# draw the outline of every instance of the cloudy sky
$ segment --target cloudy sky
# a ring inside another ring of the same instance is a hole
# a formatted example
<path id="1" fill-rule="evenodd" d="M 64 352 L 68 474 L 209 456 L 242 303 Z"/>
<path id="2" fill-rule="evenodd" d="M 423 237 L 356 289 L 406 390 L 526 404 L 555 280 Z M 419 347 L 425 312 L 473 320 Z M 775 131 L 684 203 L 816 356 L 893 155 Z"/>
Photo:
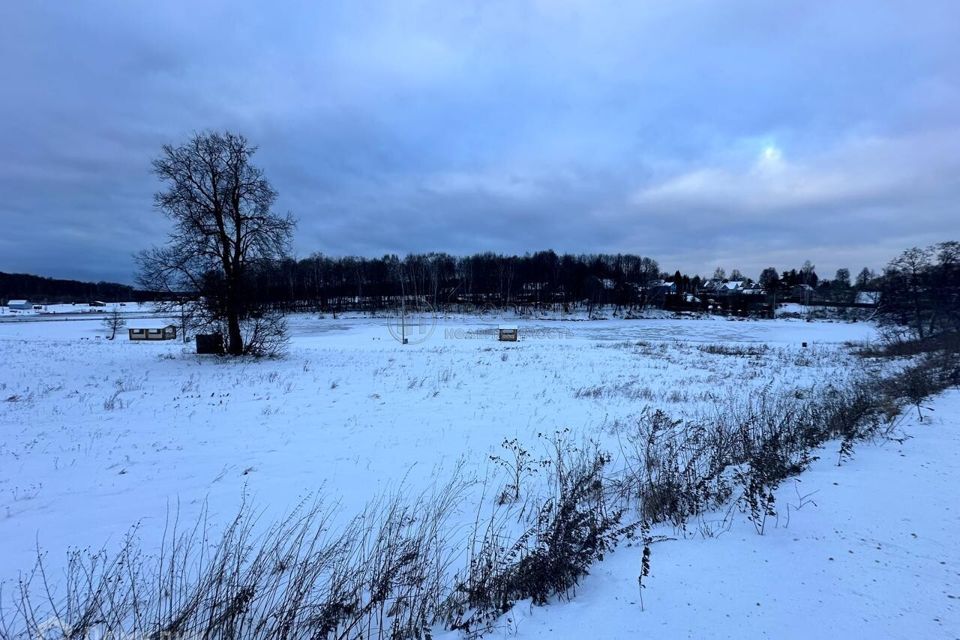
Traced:
<path id="1" fill-rule="evenodd" d="M 162 240 L 167 223 L 151 204 L 159 185 L 149 168 L 161 145 L 209 128 L 239 130 L 261 147 L 256 158 L 280 193 L 278 206 L 299 218 L 296 255 L 501 251 L 635 252 L 657 258 L 665 269 L 710 273 L 717 264 L 755 276 L 766 265 L 789 268 L 810 259 L 824 276 L 839 268 L 879 267 L 904 247 L 960 238 L 960 3 L 955 0 L 786 1 L 431 0 L 314 2 L 4 2 L 0 12 L 0 270 L 132 282 L 132 253 Z"/>

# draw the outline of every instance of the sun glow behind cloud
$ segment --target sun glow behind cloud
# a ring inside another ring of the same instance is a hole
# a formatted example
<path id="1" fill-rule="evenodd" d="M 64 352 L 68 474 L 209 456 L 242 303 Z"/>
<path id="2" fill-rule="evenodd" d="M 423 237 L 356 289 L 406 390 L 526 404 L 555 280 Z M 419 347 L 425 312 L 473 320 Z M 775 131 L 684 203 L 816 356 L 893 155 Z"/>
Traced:
<path id="1" fill-rule="evenodd" d="M 761 152 L 758 162 L 758 168 L 766 170 L 775 170 L 783 166 L 783 154 L 781 150 L 774 145 L 767 145 Z"/>
<path id="2" fill-rule="evenodd" d="M 735 219 L 774 215 L 783 211 L 811 211 L 823 206 L 839 206 L 854 209 L 871 203 L 878 206 L 894 202 L 899 194 L 911 192 L 914 197 L 935 196 L 940 189 L 957 181 L 952 175 L 960 169 L 960 156 L 954 154 L 960 149 L 960 128 L 929 135 L 906 136 L 895 138 L 855 138 L 798 162 L 789 162 L 777 146 L 765 145 L 752 165 L 739 168 L 715 166 L 695 168 L 639 189 L 631 200 L 639 207 L 678 210 L 688 207 L 721 211 Z"/>

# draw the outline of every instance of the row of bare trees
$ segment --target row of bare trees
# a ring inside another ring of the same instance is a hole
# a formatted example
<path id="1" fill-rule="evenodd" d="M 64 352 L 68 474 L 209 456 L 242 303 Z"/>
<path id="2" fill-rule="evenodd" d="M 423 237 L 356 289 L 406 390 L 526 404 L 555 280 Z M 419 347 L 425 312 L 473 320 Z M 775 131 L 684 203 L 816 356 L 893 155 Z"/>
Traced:
<path id="1" fill-rule="evenodd" d="M 915 338 L 924 339 L 947 333 L 960 331 L 960 242 L 950 241 L 924 248 L 912 248 L 905 251 L 888 265 L 880 281 L 881 300 L 880 305 L 881 317 L 889 326 L 906 328 Z"/>
<path id="2" fill-rule="evenodd" d="M 388 255 L 379 258 L 314 256 L 297 261 L 291 259 L 259 265 L 254 281 L 258 297 L 279 308 L 298 310 L 338 311 L 343 310 L 379 310 L 394 307 L 402 296 L 424 300 L 436 310 L 471 304 L 480 304 L 501 308 L 515 305 L 562 306 L 585 302 L 635 306 L 643 303 L 643 288 L 659 276 L 657 262 L 649 258 L 632 255 L 559 255 L 551 250 L 521 256 L 486 253 L 464 256 L 454 256 L 444 253 L 411 254 L 404 257 Z"/>

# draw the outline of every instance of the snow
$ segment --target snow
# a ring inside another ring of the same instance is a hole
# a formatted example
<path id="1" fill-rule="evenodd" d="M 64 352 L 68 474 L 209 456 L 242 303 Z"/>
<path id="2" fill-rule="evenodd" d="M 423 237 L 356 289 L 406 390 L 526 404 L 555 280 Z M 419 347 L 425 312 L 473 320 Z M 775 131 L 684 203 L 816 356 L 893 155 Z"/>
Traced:
<path id="1" fill-rule="evenodd" d="M 207 505 L 211 521 L 223 522 L 234 514 L 244 494 L 263 513 L 263 522 L 290 510 L 305 496 L 317 491 L 338 500 L 346 517 L 375 497 L 401 486 L 417 492 L 460 469 L 482 479 L 505 437 L 535 446 L 538 434 L 568 427 L 574 439 L 593 438 L 611 446 L 611 425 L 632 420 L 650 405 L 680 417 L 702 409 L 707 398 L 743 394 L 769 384 L 787 387 L 812 384 L 849 369 L 853 361 L 844 344 L 873 338 L 876 329 L 869 323 L 692 319 L 587 320 L 503 317 L 407 317 L 408 346 L 394 339 L 399 318 L 292 316 L 290 354 L 282 360 L 236 361 L 194 355 L 181 341 L 142 343 L 103 340 L 102 317 L 63 309 L 62 314 L 0 321 L 0 541 L 0 582 L 32 566 L 38 544 L 54 566 L 68 548 L 117 543 L 136 522 L 146 551 L 155 546 L 170 512 L 189 522 Z M 802 479 L 801 494 L 816 490 L 814 501 L 792 516 L 789 526 L 758 537 L 740 518 L 719 539 L 691 539 L 657 544 L 643 613 L 635 606 L 637 550 L 623 548 L 596 569 L 573 602 L 514 612 L 514 625 L 523 638 L 591 628 L 594 637 L 627 637 L 638 631 L 669 637 L 783 636 L 789 617 L 826 626 L 826 620 L 809 620 L 818 600 L 855 599 L 852 617 L 834 628 L 847 630 L 870 621 L 880 630 L 893 612 L 916 608 L 899 623 L 922 630 L 947 629 L 955 607 L 956 574 L 932 565 L 958 567 L 957 546 L 944 533 L 956 528 L 956 469 L 958 442 L 945 436 L 960 399 L 950 395 L 937 402 L 936 423 L 907 429 L 917 437 L 901 446 L 865 447 L 839 470 L 831 451 Z M 701 345 L 768 345 L 768 350 L 746 357 L 705 353 Z M 168 324 L 148 307 L 123 306 L 130 323 Z M 519 327 L 523 339 L 516 343 L 497 342 L 495 329 L 507 323 Z M 783 488 L 782 502 L 797 501 L 792 484 Z M 926 462 L 952 456 L 953 468 Z M 475 514 L 467 495 L 464 510 Z"/>
<path id="2" fill-rule="evenodd" d="M 433 478 L 434 467 L 451 467 L 464 455 L 472 472 L 482 475 L 489 457 L 506 437 L 536 443 L 538 433 L 568 427 L 581 437 L 591 437 L 616 420 L 628 420 L 649 404 L 664 404 L 673 411 L 693 410 L 701 393 L 736 394 L 744 384 L 758 386 L 772 379 L 813 381 L 825 371 L 844 368 L 836 356 L 839 342 L 870 337 L 872 326 L 822 323 L 649 320 L 627 321 L 516 321 L 524 338 L 520 343 L 498 343 L 495 329 L 503 319 L 424 319 L 419 329 L 407 326 L 411 344 L 402 347 L 393 337 L 385 319 L 297 317 L 290 320 L 293 337 L 289 357 L 279 361 L 231 361 L 191 355 L 192 346 L 176 341 L 151 343 L 95 339 L 105 333 L 99 319 L 0 323 L 0 344 L 6 365 L 0 372 L 0 420 L 5 428 L 0 454 L 0 536 L 7 544 L 0 562 L 0 575 L 10 576 L 30 563 L 38 538 L 44 548 L 61 549 L 70 544 L 97 544 L 116 537 L 136 521 L 151 525 L 163 520 L 168 504 L 178 501 L 185 517 L 195 514 L 206 500 L 215 514 L 224 517 L 236 508 L 245 486 L 259 503 L 280 511 L 290 508 L 302 493 L 323 489 L 343 499 L 344 509 L 357 509 L 376 493 L 404 479 L 413 485 Z M 756 362 L 701 353 L 695 345 L 702 342 L 762 342 L 776 347 L 768 356 L 780 373 L 761 377 Z M 600 389 L 602 397 L 575 397 L 580 389 Z"/>
<path id="3" fill-rule="evenodd" d="M 808 306 L 797 303 L 791 303 L 785 303 L 778 305 L 777 313 L 778 315 L 785 314 L 803 314 L 808 310 Z"/>
<path id="4" fill-rule="evenodd" d="M 621 547 L 587 577 L 573 600 L 544 607 L 516 606 L 507 625 L 488 637 L 525 639 L 582 637 L 584 629 L 595 638 L 822 638 L 958 638 L 960 626 L 960 483 L 960 391 L 951 391 L 932 402 L 933 414 L 920 425 L 912 414 L 902 429 L 910 438 L 901 444 L 894 441 L 859 445 L 854 458 L 838 468 L 836 443 L 823 448 L 820 459 L 807 472 L 783 485 L 776 496 L 779 505 L 793 505 L 789 516 L 760 536 L 736 513 L 730 529 L 711 539 L 698 536 L 655 543 L 641 612 L 637 581 L 641 549 Z"/>
<path id="5" fill-rule="evenodd" d="M 125 314 L 154 314 L 154 307 L 153 303 L 120 302 L 98 303 L 94 307 L 87 303 L 39 304 L 21 300 L 12 300 L 8 303 L 11 307 L 16 303 L 22 303 L 28 305 L 28 309 L 18 310 L 0 306 L 0 321 L 22 321 L 26 319 L 35 320 L 49 320 L 86 319 L 89 314 L 105 314 L 115 310 Z"/>
<path id="6" fill-rule="evenodd" d="M 125 319 L 123 329 L 161 329 L 171 325 L 176 327 L 178 324 L 175 319 L 170 318 L 150 317 L 134 317 Z"/>

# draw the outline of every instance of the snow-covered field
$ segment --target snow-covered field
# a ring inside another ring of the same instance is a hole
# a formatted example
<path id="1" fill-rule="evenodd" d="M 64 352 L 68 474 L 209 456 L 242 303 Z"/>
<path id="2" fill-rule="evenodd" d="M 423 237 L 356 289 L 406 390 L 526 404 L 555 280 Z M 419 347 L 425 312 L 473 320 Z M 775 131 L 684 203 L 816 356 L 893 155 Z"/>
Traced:
<path id="1" fill-rule="evenodd" d="M 414 488 L 462 460 L 470 471 L 482 475 L 505 437 L 535 446 L 538 434 L 568 428 L 577 436 L 602 438 L 612 424 L 629 420 L 646 406 L 661 406 L 677 414 L 694 409 L 708 393 L 721 397 L 773 381 L 802 385 L 843 364 L 839 343 L 871 336 L 870 325 L 791 322 L 673 321 L 521 322 L 520 342 L 505 344 L 475 330 L 497 327 L 497 320 L 441 320 L 425 334 L 412 327 L 413 344 L 399 345 L 384 319 L 337 319 L 302 316 L 291 319 L 293 342 L 285 360 L 235 362 L 196 357 L 181 342 L 131 343 L 123 336 L 108 342 L 98 321 L 1 323 L 0 418 L 4 426 L 0 454 L 0 536 L 5 542 L 0 574 L 8 577 L 30 564 L 37 545 L 57 551 L 69 545 L 97 545 L 141 521 L 145 531 L 160 525 L 171 503 L 189 518 L 208 500 L 213 516 L 231 516 L 246 489 L 258 506 L 285 511 L 307 492 L 321 490 L 342 500 L 344 510 L 355 511 L 374 495 L 403 481 Z M 769 345 L 771 349 L 751 358 L 706 354 L 698 347 L 713 343 Z"/>
<path id="2" fill-rule="evenodd" d="M 860 445 L 853 459 L 837 467 L 835 445 L 821 451 L 822 458 L 798 478 L 787 480 L 777 493 L 779 505 L 791 505 L 789 519 L 782 515 L 779 524 L 759 537 L 743 518 L 734 519 L 729 530 L 715 538 L 692 537 L 655 544 L 641 613 L 637 585 L 640 548 L 621 546 L 582 583 L 575 599 L 545 607 L 516 606 L 510 615 L 510 624 L 488 637 L 524 640 L 587 637 L 610 639 L 645 638 L 765 638 L 794 639 L 838 638 L 955 639 L 960 637 L 960 426 L 960 391 L 952 390 L 930 403 L 933 411 L 920 425 L 912 413 L 902 427 L 909 440 Z"/>
<path id="3" fill-rule="evenodd" d="M 649 406 L 677 416 L 693 415 L 717 399 L 753 393 L 762 386 L 804 386 L 843 372 L 853 362 L 843 343 L 873 338 L 874 328 L 868 323 L 654 319 L 591 321 L 509 320 L 521 329 L 519 343 L 497 342 L 488 331 L 499 326 L 495 318 L 450 318 L 411 327 L 412 344 L 400 345 L 392 320 L 301 316 L 290 318 L 292 338 L 288 356 L 282 360 L 232 361 L 194 355 L 180 342 L 130 343 L 124 334 L 108 342 L 98 320 L 71 318 L 0 321 L 0 580 L 16 578 L 18 571 L 32 567 L 39 545 L 54 567 L 67 549 L 117 543 L 136 522 L 146 549 L 155 544 L 171 511 L 190 522 L 207 506 L 210 520 L 224 522 L 234 515 L 244 495 L 269 519 L 289 511 L 307 494 L 320 492 L 339 501 L 342 513 L 351 516 L 376 496 L 402 487 L 417 492 L 459 469 L 469 477 L 484 477 L 506 438 L 537 448 L 539 435 L 569 428 L 571 438 L 615 446 L 615 432 Z M 659 544 L 644 616 L 636 616 L 636 554 L 622 549 L 583 586 L 584 599 L 558 607 L 556 615 L 517 613 L 521 634 L 550 636 L 555 625 L 569 626 L 584 616 L 631 615 L 630 624 L 599 635 L 627 637 L 642 630 L 674 637 L 703 637 L 687 624 L 693 611 L 729 625 L 716 627 L 720 636 L 735 634 L 745 620 L 762 620 L 767 606 L 788 609 L 805 579 L 817 586 L 825 603 L 845 589 L 877 606 L 904 593 L 903 580 L 913 580 L 909 558 L 894 559 L 886 541 L 929 561 L 938 552 L 896 532 L 873 541 L 872 522 L 843 523 L 844 480 L 870 487 L 870 469 L 885 470 L 884 461 L 902 463 L 894 447 L 858 456 L 848 477 L 825 459 L 812 473 L 817 503 L 795 514 L 789 527 L 760 538 L 737 526 L 720 539 Z M 845 588 L 835 584 L 833 572 L 854 571 L 876 541 L 884 550 L 868 557 L 887 568 L 875 577 L 890 582 L 879 592 L 853 579 Z M 903 505 L 884 503 L 900 500 L 919 510 L 923 504 L 902 491 L 875 496 L 877 516 L 887 518 Z M 945 568 L 956 585 L 957 544 L 939 538 Z M 798 619 L 810 617 L 819 597 L 809 594 L 795 604 Z M 740 592 L 756 609 L 723 608 L 731 589 Z M 776 602 L 753 594 L 783 582 L 793 585 Z M 918 449 L 908 472 L 920 474 L 926 449 Z M 937 418 L 956 414 L 957 398 Z M 130 326 L 162 325 L 141 317 Z M 960 504 L 955 490 L 941 504 Z M 957 513 L 946 513 L 943 522 L 956 524 Z M 726 347 L 746 350 L 741 356 L 723 352 Z M 766 636 L 779 636 L 782 629 L 766 627 Z M 791 480 L 784 500 L 796 499 Z M 825 553 L 833 564 L 813 563 Z M 894 483 L 893 466 L 882 480 Z"/>

